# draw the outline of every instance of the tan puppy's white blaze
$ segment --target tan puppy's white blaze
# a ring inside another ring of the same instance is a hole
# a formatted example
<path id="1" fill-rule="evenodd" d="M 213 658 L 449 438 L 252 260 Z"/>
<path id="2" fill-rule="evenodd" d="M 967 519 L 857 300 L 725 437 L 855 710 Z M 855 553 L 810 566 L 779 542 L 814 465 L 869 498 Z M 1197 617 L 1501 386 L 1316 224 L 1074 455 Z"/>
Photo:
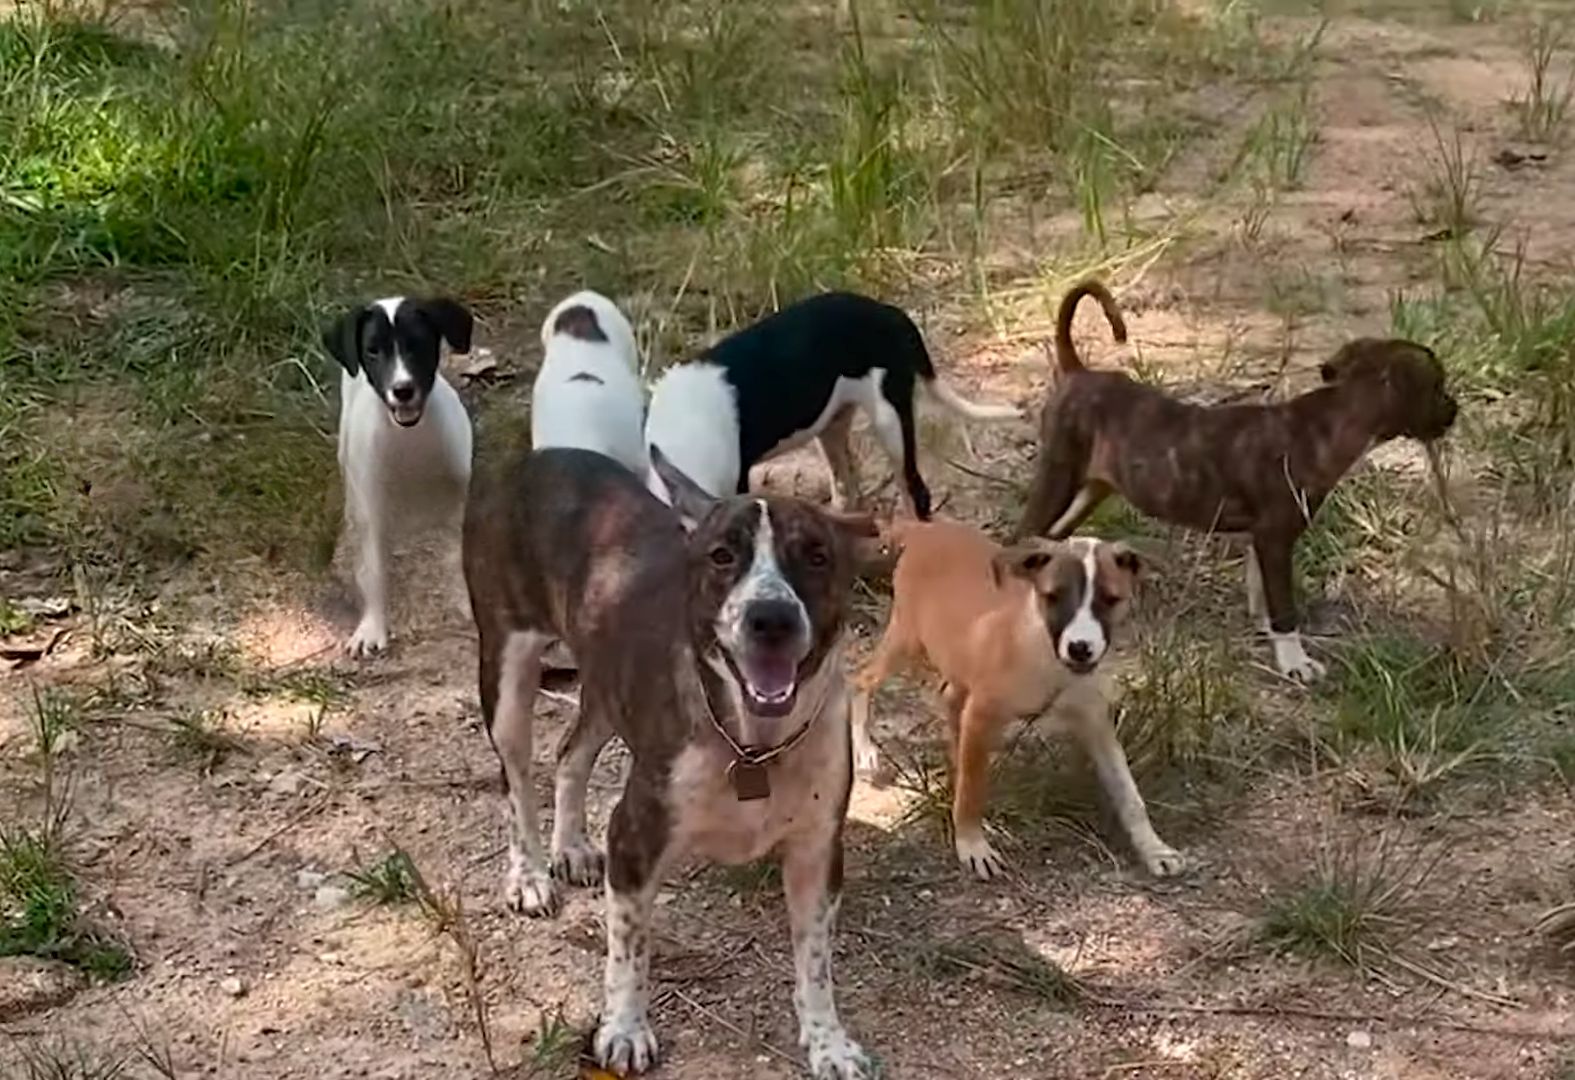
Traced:
<path id="1" fill-rule="evenodd" d="M 873 772 L 879 756 L 868 734 L 869 702 L 874 691 L 898 668 L 922 655 L 947 682 L 944 697 L 954 778 L 953 823 L 958 860 L 983 880 L 1001 874 L 1006 865 L 985 836 L 983 820 L 990 757 L 1011 722 L 1048 714 L 1080 739 L 1135 851 L 1149 873 L 1168 877 L 1183 870 L 1183 858 L 1155 834 L 1108 714 L 1114 688 L 1098 666 L 1109 650 L 1141 572 L 1141 560 L 1127 545 L 1077 537 L 1059 542 L 1033 539 L 1005 550 L 977 530 L 954 522 L 898 524 L 893 537 L 902 550 L 893 576 L 894 596 L 890 621 L 866 668 L 855 677 L 852 717 L 855 762 L 861 773 Z"/>

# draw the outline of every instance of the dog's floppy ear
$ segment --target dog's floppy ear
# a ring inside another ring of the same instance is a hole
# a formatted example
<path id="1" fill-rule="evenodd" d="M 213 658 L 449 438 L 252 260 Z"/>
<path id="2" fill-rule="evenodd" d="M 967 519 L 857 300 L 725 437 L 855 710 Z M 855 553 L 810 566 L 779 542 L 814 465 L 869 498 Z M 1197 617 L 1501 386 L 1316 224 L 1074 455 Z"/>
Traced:
<path id="1" fill-rule="evenodd" d="M 692 531 L 697 523 L 705 516 L 717 499 L 701 487 L 668 459 L 654 443 L 648 447 L 651 466 L 668 491 L 673 509 L 677 512 L 686 531 Z"/>
<path id="2" fill-rule="evenodd" d="M 324 323 L 321 328 L 321 339 L 326 351 L 338 361 L 352 377 L 360 371 L 361 329 L 366 313 L 366 307 L 355 307 L 338 318 Z"/>
<path id="3" fill-rule="evenodd" d="M 1057 548 L 1054 542 L 1041 539 L 1030 539 L 1014 545 L 997 553 L 992 560 L 992 573 L 997 589 L 1011 577 L 1019 577 L 1032 582 L 1056 554 Z"/>
<path id="4" fill-rule="evenodd" d="M 819 508 L 822 515 L 848 539 L 853 540 L 876 538 L 882 534 L 877 522 L 873 515 L 867 513 L 845 512 L 823 508 Z"/>
<path id="5" fill-rule="evenodd" d="M 470 352 L 474 322 L 471 313 L 459 302 L 447 297 L 434 297 L 411 302 L 417 313 L 435 327 L 454 352 L 464 354 Z"/>

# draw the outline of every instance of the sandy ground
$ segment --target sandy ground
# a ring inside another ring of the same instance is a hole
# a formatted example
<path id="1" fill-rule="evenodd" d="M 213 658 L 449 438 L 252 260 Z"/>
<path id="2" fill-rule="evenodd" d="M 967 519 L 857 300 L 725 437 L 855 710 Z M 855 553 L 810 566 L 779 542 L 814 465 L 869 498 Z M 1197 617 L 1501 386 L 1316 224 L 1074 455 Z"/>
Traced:
<path id="1" fill-rule="evenodd" d="M 432 882 L 458 893 L 478 954 L 495 1058 L 507 1075 L 565 1075 L 571 1066 L 545 1066 L 535 1036 L 557 1011 L 582 1028 L 599 1007 L 601 932 L 598 894 L 578 890 L 553 921 L 525 921 L 503 910 L 499 895 L 503 833 L 494 759 L 478 723 L 472 632 L 435 601 L 411 559 L 391 657 L 353 665 L 335 654 L 352 621 L 343 585 L 284 577 L 168 580 L 159 611 L 127 614 L 145 628 L 179 611 L 179 629 L 130 659 L 96 660 L 86 614 L 46 662 L 0 676 L 0 807 L 34 807 L 37 774 L 23 729 L 32 682 L 108 692 L 66 754 L 76 781 L 73 854 L 93 916 L 126 937 L 138 958 L 134 978 L 83 990 L 62 1006 L 0 1019 L 14 1039 L 55 1033 L 102 1046 L 127 1045 L 139 1029 L 168 1048 L 181 1076 L 447 1078 L 488 1072 L 456 950 L 411 909 L 379 908 L 335 892 L 336 875 L 402 845 Z M 1100 819 L 1049 823 L 1012 845 L 1013 876 L 992 886 L 965 879 L 937 829 L 907 816 L 909 795 L 859 784 L 852 805 L 837 984 L 847 1026 L 898 1077 L 1568 1077 L 1575 1066 L 1575 989 L 1570 969 L 1528 934 L 1536 915 L 1567 890 L 1575 860 L 1575 810 L 1568 792 L 1525 787 L 1494 803 L 1415 821 L 1418 836 L 1446 852 L 1421 894 L 1428 913 L 1409 941 L 1439 977 L 1364 978 L 1338 966 L 1233 945 L 1267 893 L 1309 860 L 1321 836 L 1371 831 L 1374 820 L 1335 812 L 1323 777 L 1292 762 L 1171 803 L 1151 792 L 1156 823 L 1199 867 L 1179 884 L 1145 881 Z M 1442 101 L 1462 120 L 1485 161 L 1509 142 L 1502 100 L 1519 67 L 1502 26 L 1430 25 L 1338 18 L 1326 35 L 1315 97 L 1321 137 L 1303 189 L 1281 197 L 1255 249 L 1230 242 L 1230 212 L 1217 210 L 1197 226 L 1204 239 L 1153 265 L 1125 294 L 1137 354 L 1218 396 L 1305 387 L 1320 352 L 1343 337 L 1387 328 L 1389 292 L 1425 281 L 1430 261 L 1404 192 L 1426 134 L 1424 105 Z M 654 1018 L 666 1052 L 658 1077 L 799 1076 L 784 907 L 768 873 L 696 867 L 672 879 L 660 897 Z M 1046 381 L 1032 316 L 1005 338 L 941 315 L 929 331 L 949 371 L 980 397 L 1035 399 Z M 1562 257 L 1575 233 L 1575 164 L 1561 157 L 1516 171 L 1486 165 L 1486 209 L 1526 227 L 1533 259 Z M 1025 945 L 1084 981 L 1087 999 L 1069 1008 L 1012 985 L 989 966 L 935 963 L 947 943 L 1001 941 Z M 940 742 L 933 702 L 912 687 L 882 697 L 876 736 L 900 749 Z M 154 730 L 165 717 L 199 707 L 221 711 L 236 745 L 219 757 L 183 755 Z M 995 488 L 930 456 L 925 470 L 949 512 L 986 523 L 1005 513 Z M 989 471 L 1022 477 L 1033 439 L 1028 424 L 973 432 Z M 1259 671 L 1247 683 L 1266 724 L 1308 716 L 1317 700 Z M 1179 163 L 1149 201 L 1172 212 L 1192 203 L 1218 145 Z M 1295 320 L 1269 310 L 1265 282 L 1298 281 L 1325 299 Z M 280 688 L 301 671 L 343 688 L 314 732 L 315 706 Z M 48 565 L 15 560 L 0 575 L 8 597 L 48 588 Z M 598 823 L 618 792 L 622 755 L 609 749 L 591 782 Z M 202 644 L 227 641 L 265 685 L 239 689 L 230 664 L 204 665 Z M 568 706 L 555 700 L 539 721 L 544 766 Z M 1132 355 L 1109 348 L 1090 317 L 1080 328 L 1095 364 Z M 877 596 L 860 614 L 860 652 L 878 626 Z M 1239 612 L 1216 630 L 1248 642 Z M 865 454 L 867 480 L 885 472 Z"/>

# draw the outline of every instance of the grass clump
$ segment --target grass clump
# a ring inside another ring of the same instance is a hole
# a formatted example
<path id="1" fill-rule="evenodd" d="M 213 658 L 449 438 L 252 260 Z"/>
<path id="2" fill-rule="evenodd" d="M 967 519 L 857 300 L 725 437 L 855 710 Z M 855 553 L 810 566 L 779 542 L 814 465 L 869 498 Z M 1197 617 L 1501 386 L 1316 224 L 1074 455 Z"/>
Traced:
<path id="1" fill-rule="evenodd" d="M 419 875 L 409 855 L 401 849 L 395 849 L 369 867 L 349 873 L 353 894 L 381 906 L 401 906 L 417 902 L 419 898 Z"/>
<path id="2" fill-rule="evenodd" d="M 1277 949 L 1333 959 L 1365 973 L 1393 959 L 1401 935 L 1415 924 L 1417 894 L 1442 853 L 1404 843 L 1397 828 L 1385 828 L 1373 840 L 1324 841 L 1316 853 L 1310 869 L 1270 899 L 1259 923 L 1262 940 Z"/>
<path id="3" fill-rule="evenodd" d="M 1567 22 L 1545 17 L 1536 17 L 1524 30 L 1520 42 L 1527 75 L 1527 88 L 1511 102 L 1523 138 L 1538 142 L 1555 142 L 1561 139 L 1575 93 L 1575 75 L 1566 74 L 1561 80 L 1554 68 L 1561 55 L 1567 53 L 1570 42 L 1570 28 Z"/>
<path id="4" fill-rule="evenodd" d="M 30 956 L 68 963 L 96 980 L 113 981 L 128 975 L 134 965 L 131 955 L 124 945 L 88 926 L 80 917 L 77 883 L 66 863 L 58 837 L 46 829 L 0 828 L 0 956 Z"/>
<path id="5" fill-rule="evenodd" d="M 1479 221 L 1482 177 L 1477 157 L 1467 147 L 1457 126 L 1447 137 L 1439 125 L 1437 116 L 1430 114 L 1428 119 L 1432 142 L 1423 163 L 1423 172 L 1410 188 L 1408 194 L 1414 216 L 1418 223 L 1433 230 L 1436 240 L 1464 237 Z"/>
<path id="6" fill-rule="evenodd" d="M 977 978 L 992 986 L 1039 1001 L 1056 1009 L 1072 1008 L 1083 998 L 1085 991 L 1077 979 L 1051 960 L 1039 954 L 1018 936 L 1003 934 L 977 934 L 971 936 L 921 942 L 916 951 L 916 962 L 925 976 L 942 978 L 962 976 Z"/>

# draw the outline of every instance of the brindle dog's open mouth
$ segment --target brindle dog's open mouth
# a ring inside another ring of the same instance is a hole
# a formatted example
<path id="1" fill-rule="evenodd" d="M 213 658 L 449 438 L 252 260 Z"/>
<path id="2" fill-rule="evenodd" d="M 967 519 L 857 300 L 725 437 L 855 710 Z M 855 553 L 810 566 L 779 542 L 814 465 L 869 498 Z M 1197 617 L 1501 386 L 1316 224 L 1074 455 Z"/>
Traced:
<path id="1" fill-rule="evenodd" d="M 738 660 L 724 647 L 721 652 L 727 667 L 740 689 L 744 704 L 752 714 L 765 718 L 781 718 L 790 714 L 795 704 L 798 688 L 799 664 L 790 654 L 778 652 L 762 653 L 747 653 Z"/>

